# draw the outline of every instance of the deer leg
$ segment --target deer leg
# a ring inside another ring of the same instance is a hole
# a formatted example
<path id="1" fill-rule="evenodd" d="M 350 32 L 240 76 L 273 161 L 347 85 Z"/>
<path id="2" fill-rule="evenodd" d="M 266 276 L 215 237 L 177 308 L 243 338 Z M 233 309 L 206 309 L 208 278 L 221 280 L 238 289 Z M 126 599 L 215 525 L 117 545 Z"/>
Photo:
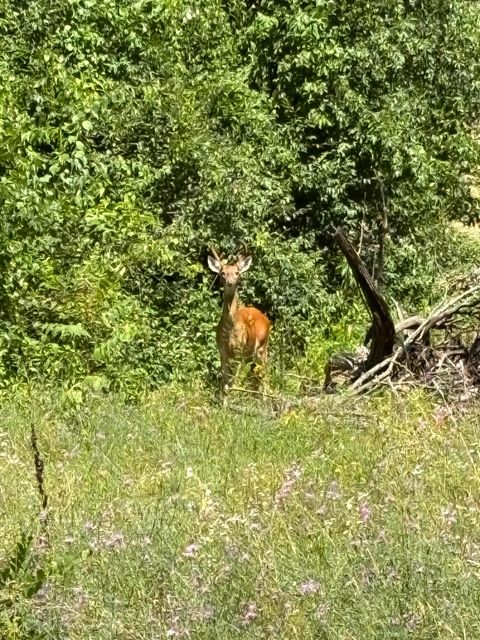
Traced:
<path id="1" fill-rule="evenodd" d="M 266 373 L 267 357 L 267 346 L 265 345 L 258 348 L 255 355 L 250 371 L 252 376 L 255 381 L 255 385 L 257 388 L 261 385 L 263 387 Z"/>
<path id="2" fill-rule="evenodd" d="M 221 356 L 221 382 L 220 395 L 224 400 L 233 381 L 233 369 L 229 359 L 227 357 Z"/>

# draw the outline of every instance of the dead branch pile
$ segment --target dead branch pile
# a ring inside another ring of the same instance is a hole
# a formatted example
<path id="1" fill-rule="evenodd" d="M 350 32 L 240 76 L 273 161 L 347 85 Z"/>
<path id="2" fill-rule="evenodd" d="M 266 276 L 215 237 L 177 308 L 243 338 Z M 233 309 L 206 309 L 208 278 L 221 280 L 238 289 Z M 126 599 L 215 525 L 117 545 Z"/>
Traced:
<path id="1" fill-rule="evenodd" d="M 372 318 L 372 326 L 366 335 L 371 347 L 357 354 L 338 354 L 332 357 L 326 367 L 324 389 L 332 392 L 341 376 L 358 394 L 372 392 L 384 386 L 421 385 L 435 390 L 446 396 L 468 397 L 476 392 L 480 382 L 480 272 L 473 273 L 468 280 L 458 283 L 457 294 L 451 299 L 445 300 L 425 318 L 413 316 L 394 325 L 387 304 L 352 246 L 340 230 L 336 232 L 336 239 L 346 258 L 362 291 L 365 302 Z"/>

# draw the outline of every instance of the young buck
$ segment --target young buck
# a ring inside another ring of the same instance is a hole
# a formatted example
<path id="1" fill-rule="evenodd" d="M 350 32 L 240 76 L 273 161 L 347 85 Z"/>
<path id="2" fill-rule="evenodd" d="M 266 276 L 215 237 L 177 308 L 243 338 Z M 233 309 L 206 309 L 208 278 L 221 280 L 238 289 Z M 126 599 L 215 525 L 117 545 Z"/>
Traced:
<path id="1" fill-rule="evenodd" d="M 216 331 L 216 339 L 221 359 L 221 373 L 222 379 L 221 394 L 225 395 L 234 378 L 233 361 L 237 359 L 252 361 L 252 373 L 259 362 L 265 368 L 267 356 L 267 346 L 270 328 L 270 321 L 262 312 L 253 307 L 244 307 L 240 305 L 237 290 L 240 278 L 252 265 L 252 256 L 241 254 L 233 265 L 220 258 L 215 250 L 211 248 L 212 256 L 208 256 L 208 265 L 211 270 L 219 275 L 224 288 L 222 313 Z"/>

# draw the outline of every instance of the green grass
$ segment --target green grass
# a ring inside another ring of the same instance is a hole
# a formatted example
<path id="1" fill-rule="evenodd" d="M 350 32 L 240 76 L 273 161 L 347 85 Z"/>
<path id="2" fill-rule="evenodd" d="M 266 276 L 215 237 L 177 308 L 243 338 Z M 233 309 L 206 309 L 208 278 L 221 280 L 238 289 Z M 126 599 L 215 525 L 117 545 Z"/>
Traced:
<path id="1" fill-rule="evenodd" d="M 3 592 L 13 594 L 15 615 L 0 610 L 0 638 L 42 637 L 83 639 L 236 638 L 334 639 L 479 638 L 480 516 L 479 488 L 480 419 L 474 410 L 452 418 L 419 393 L 403 399 L 388 396 L 374 400 L 326 397 L 313 409 L 293 409 L 279 416 L 268 403 L 244 400 L 228 410 L 214 406 L 200 392 L 170 389 L 152 394 L 136 405 L 126 405 L 114 396 L 92 397 L 79 406 L 70 405 L 64 396 L 52 394 L 16 395 L 3 400 L 0 410 L 0 512 L 0 557 L 9 558 L 22 531 L 38 531 L 38 499 L 29 438 L 31 422 L 36 425 L 50 503 L 49 548 L 34 551 L 34 562 L 46 569 L 45 585 L 34 597 L 22 596 L 22 575 L 4 587 Z"/>

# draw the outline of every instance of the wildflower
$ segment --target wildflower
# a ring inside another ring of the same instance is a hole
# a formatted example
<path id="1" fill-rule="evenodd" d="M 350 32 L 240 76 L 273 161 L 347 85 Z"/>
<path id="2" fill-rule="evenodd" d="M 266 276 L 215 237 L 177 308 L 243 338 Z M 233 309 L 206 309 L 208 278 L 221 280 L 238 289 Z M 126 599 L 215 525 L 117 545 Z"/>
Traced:
<path id="1" fill-rule="evenodd" d="M 365 524 L 368 522 L 371 516 L 371 510 L 368 504 L 364 503 L 359 506 L 359 513 L 361 521 Z"/>
<path id="2" fill-rule="evenodd" d="M 93 531 L 94 530 L 94 526 L 93 522 L 89 521 L 86 521 L 84 525 L 84 530 L 88 533 Z"/>
<path id="3" fill-rule="evenodd" d="M 319 622 L 324 622 L 328 614 L 330 609 L 330 605 L 328 602 L 324 602 L 317 607 L 314 617 Z"/>
<path id="4" fill-rule="evenodd" d="M 297 480 L 300 478 L 302 473 L 300 468 L 294 463 L 287 471 L 284 477 L 283 483 L 277 492 L 275 498 L 275 502 L 279 503 L 285 500 L 291 493 Z"/>
<path id="5" fill-rule="evenodd" d="M 299 588 L 299 592 L 303 595 L 310 595 L 316 593 L 320 588 L 320 583 L 317 581 L 310 579 L 305 582 L 301 584 Z"/>
<path id="6" fill-rule="evenodd" d="M 249 603 L 245 609 L 242 616 L 242 625 L 247 626 L 251 624 L 257 617 L 257 605 L 254 603 Z"/>
<path id="7" fill-rule="evenodd" d="M 435 421 L 436 424 L 438 425 L 445 421 L 446 418 L 450 415 L 450 411 L 448 407 L 444 406 L 438 406 L 433 413 L 433 417 Z"/>
<path id="8" fill-rule="evenodd" d="M 183 553 L 183 556 L 188 557 L 193 557 L 201 546 L 197 543 L 190 543 L 185 549 Z"/>
<path id="9" fill-rule="evenodd" d="M 341 492 L 339 487 L 339 483 L 335 480 L 333 480 L 330 484 L 328 489 L 327 490 L 326 495 L 327 499 L 334 500 L 338 500 L 341 496 Z"/>
<path id="10" fill-rule="evenodd" d="M 457 512 L 455 508 L 454 509 L 452 505 L 448 505 L 448 506 L 441 509 L 441 513 L 445 520 L 448 525 L 451 525 L 457 522 Z"/>
<path id="11" fill-rule="evenodd" d="M 207 606 L 202 609 L 198 611 L 195 611 L 192 615 L 192 619 L 196 621 L 203 622 L 207 621 L 213 618 L 214 614 L 214 610 L 212 606 Z"/>
<path id="12" fill-rule="evenodd" d="M 117 531 L 111 533 L 110 537 L 105 539 L 104 540 L 105 547 L 119 550 L 125 547 L 125 542 L 123 533 Z"/>

